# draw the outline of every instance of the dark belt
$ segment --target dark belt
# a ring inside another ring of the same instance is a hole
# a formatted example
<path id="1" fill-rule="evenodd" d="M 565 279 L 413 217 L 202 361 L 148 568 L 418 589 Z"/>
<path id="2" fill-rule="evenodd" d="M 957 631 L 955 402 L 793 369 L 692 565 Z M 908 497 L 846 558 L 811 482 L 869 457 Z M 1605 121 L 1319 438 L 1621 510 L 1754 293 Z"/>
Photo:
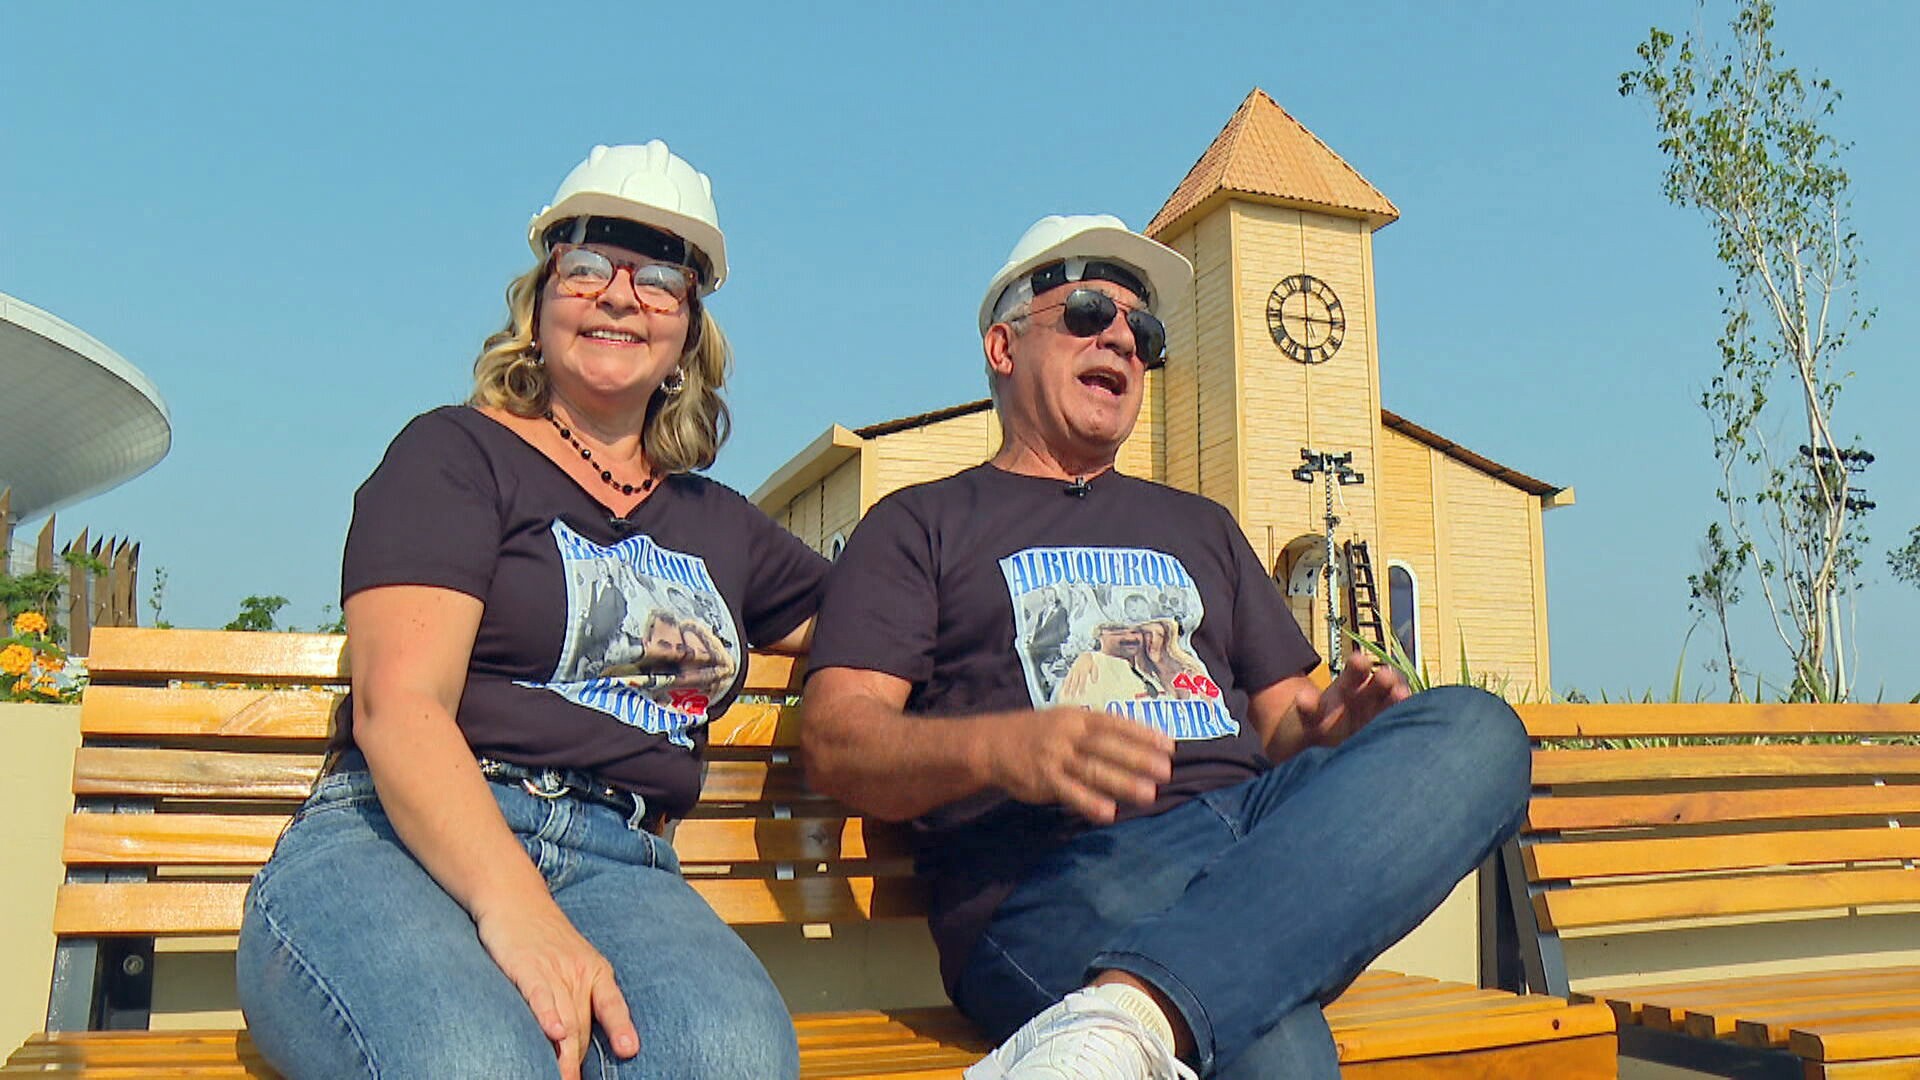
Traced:
<path id="1" fill-rule="evenodd" d="M 664 835 L 668 819 L 664 811 L 650 810 L 643 796 L 613 786 L 590 773 L 574 770 L 546 768 L 536 769 L 482 757 L 478 762 L 483 775 L 493 783 L 518 785 L 530 794 L 546 799 L 569 798 L 614 809 L 627 819 L 630 826 L 657 835 Z"/>

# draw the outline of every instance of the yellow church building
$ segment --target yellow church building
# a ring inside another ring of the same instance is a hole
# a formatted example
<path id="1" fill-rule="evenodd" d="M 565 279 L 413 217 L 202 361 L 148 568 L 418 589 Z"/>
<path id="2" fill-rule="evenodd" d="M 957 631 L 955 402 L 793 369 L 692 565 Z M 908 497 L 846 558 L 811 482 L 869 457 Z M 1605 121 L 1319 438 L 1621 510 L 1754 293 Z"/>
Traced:
<path id="1" fill-rule="evenodd" d="M 1393 203 L 1261 90 L 1249 95 L 1144 231 L 1189 258 L 1197 274 L 1189 302 L 1162 314 L 1168 330 L 1167 365 L 1149 374 L 1141 417 L 1117 461 L 1120 471 L 1204 494 L 1231 509 L 1316 646 L 1327 653 L 1326 595 L 1334 595 L 1343 627 L 1380 642 L 1390 633 L 1415 661 L 1451 681 L 1464 650 L 1472 669 L 1522 694 L 1548 692 L 1550 681 L 1542 512 L 1573 502 L 1573 492 L 1503 466 L 1382 407 L 1372 234 L 1399 217 Z M 834 425 L 767 479 L 751 497 L 760 507 L 816 549 L 834 557 L 866 508 L 897 488 L 945 476 L 991 457 L 1001 437 L 990 403 L 985 399 L 855 429 Z M 1328 492 L 1335 517 L 1333 586 L 1326 584 Z M 1306 454 L 1345 468 L 1307 472 Z M 1329 471 L 1344 471 L 1353 482 L 1329 484 Z"/>

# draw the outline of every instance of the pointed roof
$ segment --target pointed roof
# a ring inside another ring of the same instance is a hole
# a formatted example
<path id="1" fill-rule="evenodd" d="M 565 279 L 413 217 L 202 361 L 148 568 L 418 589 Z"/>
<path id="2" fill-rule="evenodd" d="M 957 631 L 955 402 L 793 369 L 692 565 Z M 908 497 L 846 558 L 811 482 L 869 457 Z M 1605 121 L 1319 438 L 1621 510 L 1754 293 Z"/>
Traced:
<path id="1" fill-rule="evenodd" d="M 1341 157 L 1284 110 L 1260 88 L 1254 88 L 1147 227 L 1146 233 L 1159 240 L 1190 214 L 1226 192 L 1284 204 L 1309 206 L 1364 218 L 1376 230 L 1399 217 L 1397 208 Z"/>

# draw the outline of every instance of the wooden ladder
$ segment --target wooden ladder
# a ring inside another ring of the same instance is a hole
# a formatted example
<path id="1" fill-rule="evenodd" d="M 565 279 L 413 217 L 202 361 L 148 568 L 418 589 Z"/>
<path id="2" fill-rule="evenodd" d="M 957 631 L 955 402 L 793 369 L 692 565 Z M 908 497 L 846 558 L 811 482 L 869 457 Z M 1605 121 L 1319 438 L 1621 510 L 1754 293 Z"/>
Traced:
<path id="1" fill-rule="evenodd" d="M 1344 543 L 1343 553 L 1347 566 L 1347 622 L 1355 634 L 1366 636 L 1382 649 L 1386 647 L 1385 632 L 1381 616 L 1377 586 L 1366 540 L 1349 540 Z"/>

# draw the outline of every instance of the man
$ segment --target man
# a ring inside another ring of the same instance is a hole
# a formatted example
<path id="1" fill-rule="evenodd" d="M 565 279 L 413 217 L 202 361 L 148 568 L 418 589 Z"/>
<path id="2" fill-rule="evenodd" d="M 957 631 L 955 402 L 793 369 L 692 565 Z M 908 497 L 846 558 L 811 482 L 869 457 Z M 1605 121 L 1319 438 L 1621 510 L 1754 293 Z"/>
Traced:
<path id="1" fill-rule="evenodd" d="M 1166 689 L 1142 671 L 1143 639 L 1140 628 L 1122 623 L 1105 623 L 1098 626 L 1095 648 L 1082 653 L 1075 660 L 1050 701 L 1054 704 L 1076 704 L 1091 708 L 1104 708 L 1108 702 L 1116 700 L 1159 697 Z"/>
<path id="2" fill-rule="evenodd" d="M 1212 501 L 1115 473 L 1113 463 L 1139 412 L 1147 369 L 1160 363 L 1165 332 L 1157 316 L 1188 294 L 1191 271 L 1184 258 L 1106 216 L 1047 217 L 1026 232 L 988 288 L 979 313 L 984 353 L 1005 442 L 990 463 L 888 496 L 868 513 L 835 566 L 820 613 L 806 695 L 805 751 L 814 786 L 882 819 L 915 819 L 944 979 L 957 1005 L 1002 1045 L 969 1078 L 1336 1077 L 1337 1055 L 1320 1009 L 1372 958 L 1414 926 L 1515 827 L 1528 791 L 1527 739 L 1511 709 L 1480 691 L 1449 687 L 1410 698 L 1403 679 L 1357 654 L 1324 692 L 1305 676 L 1319 662 L 1236 522 Z M 1051 705 L 1030 653 L 1030 593 L 1090 589 L 1100 598 L 1151 589 L 1182 610 L 1178 647 L 1197 661 L 1187 698 L 1117 695 L 1097 708 Z"/>

